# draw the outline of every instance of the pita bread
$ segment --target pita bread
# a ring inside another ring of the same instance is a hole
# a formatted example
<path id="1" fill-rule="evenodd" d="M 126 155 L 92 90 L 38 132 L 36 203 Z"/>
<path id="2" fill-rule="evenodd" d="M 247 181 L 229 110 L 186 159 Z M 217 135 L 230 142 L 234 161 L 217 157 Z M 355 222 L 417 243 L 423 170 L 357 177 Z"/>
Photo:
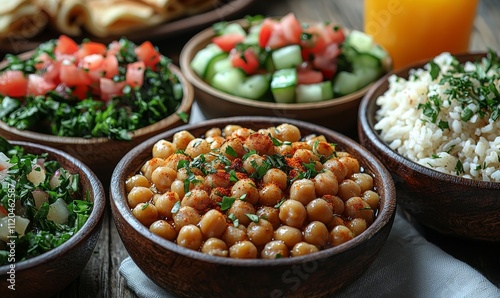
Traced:
<path id="1" fill-rule="evenodd" d="M 0 15 L 0 37 L 2 38 L 11 37 L 16 39 L 25 38 L 30 38 L 41 32 L 45 27 L 48 21 L 47 17 L 38 6 L 34 5 L 31 1 L 12 1 L 15 2 L 20 2 L 15 8 L 13 5 L 9 7 L 8 13 L 6 7 L 2 7 L 2 12 Z M 6 2 L 8 0 L 1 0 L 2 2 Z M 4 3 L 0 3 L 1 6 Z"/>
<path id="2" fill-rule="evenodd" d="M 60 4 L 59 9 L 53 23 L 57 30 L 62 33 L 75 36 L 82 34 L 82 26 L 89 21 L 89 12 L 86 4 L 84 0 L 59 0 Z"/>

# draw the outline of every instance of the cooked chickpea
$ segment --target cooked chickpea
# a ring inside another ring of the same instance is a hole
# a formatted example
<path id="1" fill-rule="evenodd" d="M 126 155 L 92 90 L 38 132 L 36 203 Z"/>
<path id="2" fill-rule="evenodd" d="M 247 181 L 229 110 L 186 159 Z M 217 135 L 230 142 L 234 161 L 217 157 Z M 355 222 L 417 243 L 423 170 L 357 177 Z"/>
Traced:
<path id="1" fill-rule="evenodd" d="M 201 247 L 203 239 L 202 233 L 200 229 L 196 226 L 191 224 L 184 226 L 180 229 L 176 240 L 177 244 L 183 247 L 193 250 L 197 250 Z"/>
<path id="2" fill-rule="evenodd" d="M 332 196 L 327 195 L 322 197 L 322 199 L 323 199 L 329 203 L 332 207 L 332 210 L 334 215 L 340 215 L 343 213 L 344 213 L 345 208 L 345 204 L 343 200 L 339 197 L 337 196 Z"/>
<path id="3" fill-rule="evenodd" d="M 178 232 L 183 226 L 190 225 L 188 224 L 196 225 L 200 222 L 201 218 L 201 217 L 197 211 L 193 208 L 189 206 L 185 206 L 180 208 L 177 212 L 173 213 L 172 217 L 175 225 L 175 228 Z"/>
<path id="4" fill-rule="evenodd" d="M 233 131 L 230 136 L 233 137 L 237 137 L 241 139 L 247 139 L 251 134 L 255 133 L 255 131 L 251 129 L 241 127 Z"/>
<path id="5" fill-rule="evenodd" d="M 212 209 L 203 215 L 199 223 L 200 230 L 205 238 L 211 238 L 213 237 L 220 238 L 226 229 L 227 225 L 226 219 L 222 213 L 214 209 Z"/>
<path id="6" fill-rule="evenodd" d="M 354 197 L 359 197 L 361 194 L 361 189 L 359 185 L 355 182 L 354 181 L 349 179 L 345 179 L 342 183 L 339 184 L 338 191 L 337 195 L 344 201 L 346 201 L 351 198 Z"/>
<path id="7" fill-rule="evenodd" d="M 164 159 L 175 153 L 177 149 L 176 145 L 166 140 L 160 140 L 154 144 L 153 147 L 152 152 L 152 156 Z"/>
<path id="8" fill-rule="evenodd" d="M 315 245 L 319 247 L 324 247 L 327 245 L 329 238 L 329 232 L 325 224 L 321 222 L 317 221 L 313 221 L 306 226 L 304 230 L 304 234 L 303 236 L 305 241 L 311 244 Z"/>
<path id="9" fill-rule="evenodd" d="M 238 138 L 231 138 L 227 140 L 221 145 L 220 149 L 220 153 L 230 160 L 234 160 L 234 159 L 243 157 L 246 153 L 242 140 Z"/>
<path id="10" fill-rule="evenodd" d="M 232 225 L 228 225 L 221 238 L 228 246 L 231 246 L 238 242 L 245 240 L 248 240 L 247 231 L 246 227 L 242 225 L 240 225 L 236 227 Z"/>
<path id="11" fill-rule="evenodd" d="M 163 166 L 158 166 L 153 172 L 151 176 L 151 180 L 154 184 L 157 190 L 162 193 L 168 191 L 173 181 L 175 181 L 177 176 L 177 172 L 173 169 L 169 167 Z"/>
<path id="12" fill-rule="evenodd" d="M 318 174 L 316 176 L 314 179 L 314 183 L 316 195 L 319 197 L 326 195 L 336 195 L 338 191 L 338 182 L 334 174 L 329 170 L 325 170 L 325 171 Z"/>
<path id="13" fill-rule="evenodd" d="M 255 207 L 251 204 L 248 202 L 237 199 L 231 206 L 228 210 L 227 213 L 228 215 L 233 214 L 240 224 L 247 226 L 251 221 L 251 219 L 245 214 L 255 214 Z"/>
<path id="14" fill-rule="evenodd" d="M 250 134 L 246 139 L 244 143 L 245 146 L 249 151 L 254 150 L 259 154 L 262 155 L 270 155 L 274 154 L 274 145 L 271 139 L 268 135 L 259 134 L 257 133 L 253 133 L 255 134 Z"/>
<path id="15" fill-rule="evenodd" d="M 231 258 L 246 259 L 252 259 L 257 258 L 258 252 L 257 248 L 256 247 L 251 241 L 245 240 L 236 243 L 229 248 L 229 255 Z"/>
<path id="16" fill-rule="evenodd" d="M 274 229 L 277 229 L 281 224 L 281 222 L 279 216 L 279 211 L 277 208 L 265 206 L 261 206 L 256 212 L 256 215 L 260 218 L 262 218 L 268 220 L 272 225 Z"/>
<path id="17" fill-rule="evenodd" d="M 221 137 L 222 135 L 222 130 L 219 128 L 215 127 L 210 129 L 205 132 L 205 136 L 206 138 L 213 137 Z"/>
<path id="18" fill-rule="evenodd" d="M 344 180 L 348 173 L 348 168 L 337 158 L 332 158 L 328 160 L 323 164 L 324 168 L 329 170 L 334 173 L 335 177 L 336 177 L 339 184 Z"/>
<path id="19" fill-rule="evenodd" d="M 172 143 L 177 147 L 175 148 L 182 150 L 186 149 L 187 145 L 195 138 L 190 132 L 183 130 L 184 131 L 180 131 L 174 134 Z"/>
<path id="20" fill-rule="evenodd" d="M 177 238 L 177 233 L 173 227 L 167 221 L 163 220 L 157 220 L 150 225 L 149 230 L 153 233 L 163 238 L 168 240 L 173 241 Z"/>
<path id="21" fill-rule="evenodd" d="M 357 159 L 349 155 L 347 156 L 340 157 L 340 161 L 346 166 L 348 171 L 347 172 L 346 177 L 349 177 L 356 173 L 360 172 L 360 167 L 359 163 Z"/>
<path id="22" fill-rule="evenodd" d="M 224 171 L 218 171 L 218 172 L 205 176 L 204 183 L 207 187 L 214 188 L 222 187 L 223 188 L 229 187 L 231 186 L 230 177 L 228 173 Z"/>
<path id="23" fill-rule="evenodd" d="M 175 153 L 173 154 L 164 160 L 163 165 L 171 168 L 175 170 L 177 170 L 179 163 L 181 160 L 185 160 L 189 161 L 189 157 L 183 154 L 177 153 Z"/>
<path id="24" fill-rule="evenodd" d="M 306 207 L 307 214 L 307 218 L 309 222 L 315 221 L 319 221 L 325 224 L 327 224 L 332 220 L 333 216 L 333 207 L 326 200 L 319 198 L 311 201 Z"/>
<path id="25" fill-rule="evenodd" d="M 354 238 L 355 236 L 353 232 L 348 228 L 346 226 L 338 225 L 333 228 L 329 235 L 330 243 L 331 245 L 336 246 L 337 246 L 346 242 Z"/>
<path id="26" fill-rule="evenodd" d="M 345 221 L 340 217 L 341 216 L 335 215 L 330 222 L 329 224 L 328 222 L 328 228 L 330 231 L 335 227 L 340 225 L 345 226 L 347 226 L 346 225 Z"/>
<path id="27" fill-rule="evenodd" d="M 230 137 L 233 133 L 235 131 L 243 127 L 239 125 L 226 125 L 223 130 L 223 134 L 227 137 Z"/>
<path id="28" fill-rule="evenodd" d="M 246 173 L 250 175 L 256 172 L 258 168 L 262 166 L 265 162 L 265 158 L 264 157 L 257 154 L 253 154 L 249 156 L 243 161 L 243 167 Z"/>
<path id="29" fill-rule="evenodd" d="M 303 204 L 298 201 L 294 200 L 287 200 L 280 206 L 279 210 L 279 216 L 282 222 L 287 225 L 298 228 L 302 227 L 303 224 L 307 216 L 307 211 Z"/>
<path id="30" fill-rule="evenodd" d="M 228 257 L 229 253 L 228 248 L 226 243 L 220 239 L 216 238 L 209 238 L 209 239 L 205 241 L 201 248 L 201 252 L 205 253 L 209 255 L 223 257 Z"/>
<path id="31" fill-rule="evenodd" d="M 298 142 L 300 140 L 301 136 L 300 130 L 295 126 L 290 124 L 281 124 L 276 127 L 275 130 L 276 134 L 274 137 L 282 141 L 294 142 Z"/>
<path id="32" fill-rule="evenodd" d="M 271 223 L 264 219 L 259 219 L 258 222 L 252 222 L 248 225 L 247 230 L 248 239 L 257 246 L 261 246 L 264 245 L 272 240 L 274 232 L 274 230 Z"/>
<path id="33" fill-rule="evenodd" d="M 266 244 L 261 252 L 261 258 L 266 259 L 272 259 L 285 258 L 289 256 L 289 253 L 288 248 L 284 243 L 283 241 L 277 240 L 273 240 L 275 241 L 271 241 Z"/>
<path id="34" fill-rule="evenodd" d="M 300 229 L 293 227 L 285 225 L 283 225 L 274 231 L 274 239 L 283 241 L 286 245 L 290 249 L 294 247 L 299 242 L 303 241 L 303 237 L 302 232 Z"/>
<path id="35" fill-rule="evenodd" d="M 184 153 L 188 155 L 192 158 L 194 158 L 200 155 L 208 153 L 211 151 L 210 145 L 205 139 L 199 138 L 195 138 L 189 142 L 184 152 Z"/>
<path id="36" fill-rule="evenodd" d="M 291 253 L 292 256 L 295 257 L 307 255 L 316 252 L 320 251 L 319 250 L 315 245 L 307 243 L 308 242 L 299 242 L 292 248 Z"/>
<path id="37" fill-rule="evenodd" d="M 144 226 L 149 227 L 152 223 L 158 219 L 158 214 L 157 209 L 153 204 L 149 203 L 139 203 L 133 208 L 132 212 L 136 219 L 138 219 Z"/>
<path id="38" fill-rule="evenodd" d="M 185 196 L 185 186 L 183 181 L 176 179 L 176 180 L 172 182 L 170 189 L 173 191 L 181 198 Z"/>
<path id="39" fill-rule="evenodd" d="M 308 179 L 300 179 L 293 182 L 290 188 L 290 200 L 298 201 L 304 205 L 306 205 L 311 201 L 317 198 L 315 190 L 315 185 L 313 181 Z"/>
<path id="40" fill-rule="evenodd" d="M 262 180 L 264 184 L 274 183 L 275 184 L 282 190 L 286 190 L 288 181 L 287 180 L 288 178 L 286 173 L 280 169 L 274 168 L 270 168 L 263 177 Z"/>
<path id="41" fill-rule="evenodd" d="M 172 191 L 168 191 L 156 198 L 155 206 L 157 207 L 158 213 L 161 216 L 167 218 L 172 218 L 172 214 L 171 211 L 174 206 L 178 201 L 179 203 L 179 197 L 177 193 Z"/>
<path id="42" fill-rule="evenodd" d="M 210 146 L 211 151 L 212 150 L 220 148 L 225 141 L 225 138 L 221 136 L 216 136 L 212 137 L 209 137 L 206 139 Z"/>
<path id="43" fill-rule="evenodd" d="M 149 188 L 151 185 L 148 179 L 144 176 L 140 174 L 137 174 L 132 176 L 126 180 L 126 192 L 130 192 L 135 186 L 140 186 L 144 187 Z"/>
<path id="44" fill-rule="evenodd" d="M 312 144 L 311 147 L 312 147 L 312 151 L 316 154 L 324 157 L 328 157 L 332 156 L 335 152 L 335 147 L 329 143 L 328 142 L 316 139 Z"/>
<path id="45" fill-rule="evenodd" d="M 372 190 L 368 190 L 364 192 L 362 197 L 364 201 L 368 203 L 368 204 L 373 210 L 377 210 L 379 205 L 380 197 L 375 191 Z"/>
<path id="46" fill-rule="evenodd" d="M 270 207 L 274 206 L 279 203 L 282 199 L 283 198 L 283 194 L 281 190 L 276 184 L 271 183 L 263 186 L 259 191 L 259 203 L 264 206 L 268 206 Z"/>
<path id="47" fill-rule="evenodd" d="M 212 208 L 212 201 L 209 196 L 209 195 L 205 190 L 201 189 L 194 189 L 187 193 L 181 201 L 181 206 L 188 206 L 192 207 L 197 211 L 200 213 L 205 213 L 211 206 Z"/>
<path id="48" fill-rule="evenodd" d="M 136 186 L 131 189 L 127 196 L 128 205 L 132 208 L 136 207 L 139 203 L 145 203 L 149 201 L 153 198 L 153 192 L 148 187 L 140 186 Z"/>
<path id="49" fill-rule="evenodd" d="M 141 171 L 144 177 L 145 177 L 149 180 L 151 180 L 151 176 L 153 172 L 156 168 L 165 164 L 165 160 L 161 158 L 153 158 L 149 160 L 141 167 Z"/>
<path id="50" fill-rule="evenodd" d="M 355 218 L 350 221 L 346 223 L 346 225 L 353 233 L 356 236 L 360 235 L 360 234 L 366 230 L 367 226 L 367 225 L 366 221 L 362 218 Z"/>
<path id="51" fill-rule="evenodd" d="M 372 190 L 373 188 L 373 177 L 370 175 L 366 173 L 353 173 L 350 179 L 357 183 L 360 187 L 361 193 L 364 193 L 365 191 Z"/>
<path id="52" fill-rule="evenodd" d="M 365 220 L 370 225 L 373 221 L 374 217 L 374 212 L 368 204 L 368 203 L 363 200 L 359 197 L 353 197 L 345 202 L 345 213 L 348 217 L 353 219 L 356 218 L 361 218 Z"/>
<path id="53" fill-rule="evenodd" d="M 254 181 L 249 178 L 245 178 L 247 179 L 241 179 L 234 183 L 234 184 L 231 188 L 231 197 L 238 198 L 244 198 L 245 201 L 251 204 L 256 204 L 259 200 L 259 191 L 256 186 Z"/>
<path id="54" fill-rule="evenodd" d="M 293 158 L 300 160 L 300 162 L 307 164 L 308 163 L 315 162 L 319 161 L 319 157 L 314 154 L 311 150 L 307 149 L 297 149 L 293 155 Z"/>

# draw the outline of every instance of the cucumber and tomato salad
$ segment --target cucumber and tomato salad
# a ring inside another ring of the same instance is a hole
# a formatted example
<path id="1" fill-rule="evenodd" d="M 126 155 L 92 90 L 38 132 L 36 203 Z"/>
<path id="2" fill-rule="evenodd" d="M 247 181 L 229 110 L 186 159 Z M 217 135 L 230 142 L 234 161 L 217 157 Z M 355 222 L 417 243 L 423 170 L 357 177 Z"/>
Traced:
<path id="1" fill-rule="evenodd" d="M 304 24 L 300 22 L 292 12 L 279 19 L 265 18 L 261 16 L 247 17 L 249 28 L 244 27 L 238 23 L 219 22 L 212 26 L 215 34 L 210 43 L 196 54 L 190 64 L 195 73 L 212 86 L 224 92 L 245 98 L 283 103 L 315 102 L 342 96 L 357 91 L 377 79 L 383 72 L 382 60 L 388 55 L 383 49 L 374 43 L 371 37 L 362 32 L 354 30 L 348 34 L 339 26 L 329 23 Z"/>

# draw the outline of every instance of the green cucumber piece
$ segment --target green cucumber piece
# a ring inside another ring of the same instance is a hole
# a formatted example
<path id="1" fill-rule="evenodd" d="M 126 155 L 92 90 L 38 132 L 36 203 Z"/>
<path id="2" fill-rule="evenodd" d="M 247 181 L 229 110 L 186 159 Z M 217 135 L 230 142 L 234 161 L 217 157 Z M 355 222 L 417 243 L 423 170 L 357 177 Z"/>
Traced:
<path id="1" fill-rule="evenodd" d="M 237 33 L 242 35 L 246 37 L 247 33 L 243 27 L 238 23 L 230 23 L 222 29 L 221 34 L 221 35 Z"/>
<path id="2" fill-rule="evenodd" d="M 325 100 L 333 98 L 333 87 L 331 81 L 324 81 L 324 82 L 312 84 L 301 84 L 296 86 L 296 102 L 301 103 L 312 102 L 316 102 Z"/>
<path id="3" fill-rule="evenodd" d="M 216 56 L 224 52 L 216 44 L 210 43 L 204 48 L 197 52 L 191 61 L 190 66 L 196 74 L 202 78 L 206 78 L 205 77 L 207 71 L 207 67 L 211 60 Z"/>
<path id="4" fill-rule="evenodd" d="M 244 79 L 242 83 L 236 88 L 236 95 L 246 98 L 253 99 L 260 99 L 268 92 L 270 84 L 270 80 L 271 76 L 270 74 L 255 74 Z"/>
<path id="5" fill-rule="evenodd" d="M 340 71 L 342 72 L 338 72 L 333 81 L 333 90 L 336 95 L 340 95 L 340 96 L 349 94 L 354 92 L 358 90 L 359 88 L 359 78 L 356 74 L 344 71 Z"/>
<path id="6" fill-rule="evenodd" d="M 348 45 L 352 47 L 357 51 L 361 53 L 364 52 L 369 52 L 373 46 L 374 44 L 373 38 L 365 33 L 357 30 L 352 30 L 348 37 L 346 41 Z"/>
<path id="7" fill-rule="evenodd" d="M 299 65 L 304 61 L 302 60 L 301 47 L 298 45 L 290 45 L 274 50 L 271 55 L 273 63 L 276 69 L 281 69 L 292 68 Z"/>
<path id="8" fill-rule="evenodd" d="M 381 74 L 381 68 L 360 68 L 354 70 L 354 74 L 358 77 L 358 89 L 360 89 L 368 85 L 378 79 Z"/>
<path id="9" fill-rule="evenodd" d="M 381 63 L 380 59 L 370 54 L 366 53 L 361 53 L 356 56 L 352 58 L 352 66 L 353 70 L 366 68 L 379 69 L 381 68 Z"/>
<path id="10" fill-rule="evenodd" d="M 276 102 L 281 103 L 290 103 L 294 102 L 295 96 L 295 91 L 297 83 L 297 72 L 295 68 L 288 68 L 279 70 L 273 73 L 271 81 L 271 91 Z"/>
<path id="11" fill-rule="evenodd" d="M 242 69 L 232 67 L 227 69 L 220 72 L 215 73 L 213 77 L 210 82 L 211 86 L 221 91 L 234 95 L 236 95 L 237 88 L 234 87 L 241 85 L 244 80 L 246 76 Z"/>
<path id="12" fill-rule="evenodd" d="M 216 55 L 208 62 L 205 73 L 203 77 L 205 81 L 210 81 L 216 73 L 233 66 L 232 65 L 228 54 L 229 53 L 223 52 Z"/>

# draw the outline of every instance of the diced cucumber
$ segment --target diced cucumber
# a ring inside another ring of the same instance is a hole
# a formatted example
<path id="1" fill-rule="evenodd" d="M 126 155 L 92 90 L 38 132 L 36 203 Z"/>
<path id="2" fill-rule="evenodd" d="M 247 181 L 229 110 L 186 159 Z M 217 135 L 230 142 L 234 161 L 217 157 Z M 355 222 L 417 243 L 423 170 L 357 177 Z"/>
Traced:
<path id="1" fill-rule="evenodd" d="M 271 91 L 276 102 L 281 103 L 290 103 L 294 102 L 295 96 L 295 91 L 297 83 L 297 72 L 295 68 L 288 68 L 279 70 L 273 73 L 271 83 Z"/>
<path id="2" fill-rule="evenodd" d="M 271 74 L 255 74 L 244 79 L 242 83 L 236 89 L 236 95 L 246 98 L 253 99 L 259 99 L 263 97 L 269 89 L 270 81 Z"/>
<path id="3" fill-rule="evenodd" d="M 204 77 L 203 77 L 205 81 L 210 81 L 216 73 L 233 66 L 232 65 L 228 54 L 229 53 L 223 52 L 216 55 L 208 62 L 205 73 Z"/>
<path id="4" fill-rule="evenodd" d="M 273 62 L 272 55 L 269 53 L 268 53 L 265 58 L 264 61 L 264 65 L 268 73 L 274 73 L 276 70 L 276 68 Z"/>
<path id="5" fill-rule="evenodd" d="M 357 30 L 352 30 L 347 39 L 346 42 L 355 49 L 359 52 L 369 52 L 373 46 L 374 42 L 373 43 L 373 38 L 365 33 Z"/>
<path id="6" fill-rule="evenodd" d="M 191 68 L 193 69 L 196 74 L 202 78 L 205 78 L 207 67 L 211 60 L 216 56 L 224 51 L 214 43 L 210 43 L 204 48 L 197 52 L 190 64 Z"/>
<path id="7" fill-rule="evenodd" d="M 301 52 L 301 47 L 298 45 L 290 45 L 274 50 L 272 53 L 272 61 L 277 70 L 282 69 L 291 68 L 295 67 L 299 65 L 303 62 Z"/>
<path id="8" fill-rule="evenodd" d="M 297 85 L 296 90 L 296 102 L 300 103 L 311 102 L 315 102 L 329 99 L 333 98 L 333 89 L 331 81 L 324 81 L 324 82 L 313 84 L 303 84 Z"/>
<path id="9" fill-rule="evenodd" d="M 385 59 L 388 55 L 388 53 L 380 46 L 376 44 L 375 44 L 368 53 L 376 57 L 381 60 Z"/>
<path id="10" fill-rule="evenodd" d="M 235 86 L 241 85 L 246 76 L 242 70 L 238 68 L 228 68 L 228 69 L 215 73 L 210 83 L 213 87 L 227 93 L 231 94 L 236 95 L 237 88 Z"/>
<path id="11" fill-rule="evenodd" d="M 259 40 L 259 36 L 261 27 L 261 23 L 250 27 L 247 35 L 243 43 L 249 45 L 258 45 Z"/>
<path id="12" fill-rule="evenodd" d="M 368 68 L 378 69 L 381 67 L 381 63 L 380 59 L 370 54 L 362 53 L 361 53 L 356 56 L 352 58 L 352 67 L 355 71 L 357 69 Z"/>
<path id="13" fill-rule="evenodd" d="M 230 23 L 222 29 L 221 34 L 221 35 L 228 34 L 237 33 L 242 35 L 246 37 L 247 33 L 239 23 Z"/>
<path id="14" fill-rule="evenodd" d="M 354 74 L 358 77 L 358 89 L 360 89 L 375 81 L 380 75 L 381 73 L 381 68 L 360 68 L 354 70 Z"/>
<path id="15" fill-rule="evenodd" d="M 336 74 L 334 81 L 333 79 L 333 90 L 336 95 L 344 95 L 357 91 L 359 88 L 359 78 L 356 74 L 344 71 L 342 71 Z"/>

